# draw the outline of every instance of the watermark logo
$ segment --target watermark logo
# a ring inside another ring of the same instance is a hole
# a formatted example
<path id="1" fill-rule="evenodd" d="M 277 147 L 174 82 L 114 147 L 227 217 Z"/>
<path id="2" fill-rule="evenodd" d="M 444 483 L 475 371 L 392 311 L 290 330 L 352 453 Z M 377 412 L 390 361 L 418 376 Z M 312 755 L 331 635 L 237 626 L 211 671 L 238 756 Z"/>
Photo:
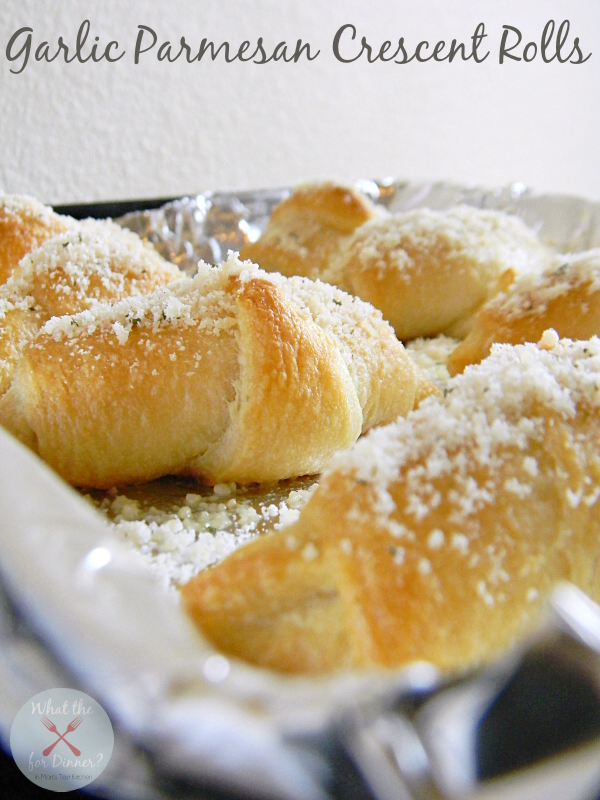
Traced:
<path id="1" fill-rule="evenodd" d="M 13 757 L 18 767 L 31 782 L 43 788 L 58 792 L 67 792 L 86 786 L 98 777 L 106 767 L 112 754 L 114 737 L 110 719 L 100 704 L 90 696 L 78 690 L 62 688 L 48 690 L 37 694 L 25 703 L 16 715 L 11 728 L 10 744 Z"/>

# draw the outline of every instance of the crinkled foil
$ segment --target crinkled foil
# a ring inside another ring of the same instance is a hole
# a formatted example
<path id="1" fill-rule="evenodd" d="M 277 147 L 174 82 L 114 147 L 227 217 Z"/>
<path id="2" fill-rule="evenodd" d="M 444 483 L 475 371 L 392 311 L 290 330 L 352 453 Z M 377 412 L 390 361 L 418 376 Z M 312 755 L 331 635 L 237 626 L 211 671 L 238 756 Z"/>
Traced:
<path id="1" fill-rule="evenodd" d="M 426 664 L 389 674 L 352 674 L 316 679 L 281 677 L 222 657 L 202 640 L 178 607 L 153 583 L 137 561 L 110 536 L 105 523 L 86 500 L 69 488 L 26 450 L 0 430 L 0 578 L 0 737 L 6 748 L 14 714 L 33 694 L 56 685 L 80 686 L 104 704 L 116 728 L 114 755 L 106 770 L 88 789 L 104 796 L 141 800 L 169 800 L 176 797 L 202 798 L 205 785 L 237 795 L 292 800 L 322 800 L 354 796 L 359 779 L 334 746 L 333 732 L 340 719 L 357 707 L 374 709 L 391 693 L 397 698 L 420 696 L 437 686 L 437 674 Z M 154 243 L 161 252 L 191 275 L 200 259 L 215 264 L 248 241 L 256 241 L 276 204 L 289 194 L 289 189 L 248 192 L 209 192 L 176 200 L 157 210 L 126 215 L 120 222 Z M 489 190 L 447 184 L 361 180 L 356 185 L 392 212 L 423 206 L 441 209 L 460 203 L 515 212 L 560 251 L 577 251 L 600 245 L 600 204 L 573 197 L 537 195 L 521 184 Z M 510 784 L 494 795 L 509 800 L 525 797 L 587 799 L 597 796 L 600 776 L 586 772 L 587 782 L 579 794 L 565 794 L 565 786 L 573 786 L 573 764 L 553 759 L 539 771 L 539 792 Z M 414 791 L 397 789 L 389 798 L 452 797 L 430 787 L 425 795 L 417 780 Z M 374 767 L 375 778 L 391 766 L 369 761 L 364 737 L 355 743 L 348 750 Z M 423 757 L 423 745 L 410 737 L 397 762 Z M 586 625 L 600 624 L 588 608 Z M 89 557 L 102 550 L 101 560 Z"/>
<path id="2" fill-rule="evenodd" d="M 245 193 L 209 192 L 176 200 L 159 209 L 132 213 L 120 218 L 119 222 L 153 243 L 163 256 L 177 264 L 186 273 L 194 275 L 199 259 L 216 265 L 225 259 L 229 250 L 240 250 L 243 245 L 258 239 L 276 205 L 290 195 L 290 189 L 272 189 Z M 463 203 L 481 208 L 504 210 L 522 217 L 527 224 L 537 231 L 542 240 L 563 252 L 575 252 L 600 246 L 600 203 L 563 195 L 538 195 L 519 182 L 499 189 L 468 188 L 446 183 L 358 180 L 356 187 L 392 213 L 426 206 L 439 211 Z"/>

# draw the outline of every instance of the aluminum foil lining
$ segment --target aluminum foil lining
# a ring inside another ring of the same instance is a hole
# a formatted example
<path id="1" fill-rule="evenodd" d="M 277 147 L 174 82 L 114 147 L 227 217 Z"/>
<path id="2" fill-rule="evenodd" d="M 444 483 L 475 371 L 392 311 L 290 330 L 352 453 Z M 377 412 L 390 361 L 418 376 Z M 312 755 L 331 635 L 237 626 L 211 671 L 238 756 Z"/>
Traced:
<path id="1" fill-rule="evenodd" d="M 299 800 L 348 797 L 360 785 L 378 799 L 465 796 L 464 784 L 458 796 L 431 772 L 436 726 L 414 727 L 414 700 L 445 691 L 431 665 L 418 664 L 392 674 L 352 674 L 316 679 L 278 676 L 223 657 L 201 639 L 181 611 L 113 538 L 93 508 L 25 449 L 0 430 L 0 583 L 0 737 L 6 747 L 14 713 L 35 693 L 64 681 L 87 691 L 105 705 L 118 729 L 116 755 L 94 789 L 118 797 L 164 800 L 176 796 L 203 797 L 194 787 L 208 785 L 244 796 Z M 162 253 L 192 275 L 200 258 L 213 264 L 260 235 L 274 206 L 290 193 L 289 188 L 240 193 L 207 192 L 173 201 L 161 209 L 127 215 L 118 221 L 155 243 Z M 392 212 L 423 206 L 441 209 L 460 203 L 515 212 L 558 250 L 571 252 L 600 246 L 600 204 L 573 197 L 537 195 L 521 184 L 490 190 L 435 183 L 360 180 L 356 186 Z M 523 797 L 564 798 L 564 786 L 573 784 L 573 761 L 552 757 L 537 773 L 543 793 L 519 788 L 518 781 L 503 785 L 498 796 L 510 800 Z M 588 670 L 600 675 L 595 635 L 600 631 L 600 611 L 574 603 L 575 628 L 592 630 Z M 401 729 L 412 731 L 398 752 L 375 725 L 373 715 L 388 720 L 391 707 Z M 587 780 L 576 800 L 589 800 L 597 795 L 600 777 L 576 766 L 576 773 Z M 407 777 L 412 753 L 427 773 L 424 779 Z M 377 785 L 382 756 L 393 773 L 392 784 Z M 476 691 L 482 675 L 466 676 L 461 684 Z M 467 796 L 486 796 L 471 782 Z M 597 768 L 600 761 L 595 750 L 591 764 Z M 503 675 L 512 665 L 498 665 Z M 452 724 L 444 733 L 452 740 Z"/>
<path id="2" fill-rule="evenodd" d="M 116 221 L 153 243 L 165 258 L 175 263 L 188 274 L 194 274 L 199 260 L 215 265 L 224 260 L 230 250 L 239 251 L 242 246 L 259 238 L 275 206 L 290 194 L 292 190 L 284 188 L 241 193 L 223 192 L 208 192 L 176 200 L 159 209 L 127 214 Z M 521 217 L 531 227 L 536 230 L 543 241 L 561 252 L 575 252 L 600 246 L 600 203 L 563 195 L 538 195 L 520 182 L 496 189 L 469 188 L 442 182 L 400 182 L 389 179 L 381 181 L 363 180 L 356 181 L 356 188 L 393 213 L 426 206 L 433 209 L 442 210 L 461 203 L 481 208 L 503 210 Z"/>

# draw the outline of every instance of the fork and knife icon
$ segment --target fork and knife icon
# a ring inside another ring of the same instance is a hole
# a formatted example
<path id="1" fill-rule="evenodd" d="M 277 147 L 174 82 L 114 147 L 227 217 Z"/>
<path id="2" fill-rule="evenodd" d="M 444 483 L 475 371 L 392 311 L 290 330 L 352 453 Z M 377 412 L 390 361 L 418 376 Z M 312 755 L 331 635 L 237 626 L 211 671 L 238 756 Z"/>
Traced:
<path id="1" fill-rule="evenodd" d="M 43 751 L 43 755 L 47 756 L 61 740 L 68 746 L 75 756 L 81 756 L 81 751 L 68 742 L 65 736 L 75 730 L 80 725 L 83 720 L 83 717 L 77 717 L 69 723 L 64 733 L 60 734 L 55 724 L 46 717 L 42 717 L 41 720 L 42 724 L 51 732 L 57 734 L 59 738 L 51 745 Z"/>

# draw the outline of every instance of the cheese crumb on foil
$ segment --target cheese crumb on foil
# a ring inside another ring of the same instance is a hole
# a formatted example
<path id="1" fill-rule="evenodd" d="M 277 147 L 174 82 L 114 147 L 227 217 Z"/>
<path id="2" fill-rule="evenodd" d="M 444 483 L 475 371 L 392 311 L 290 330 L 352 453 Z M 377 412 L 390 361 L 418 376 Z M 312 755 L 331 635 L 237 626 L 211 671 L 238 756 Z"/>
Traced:
<path id="1" fill-rule="evenodd" d="M 405 348 L 416 364 L 423 372 L 426 377 L 439 385 L 443 389 L 450 379 L 447 364 L 449 356 L 459 344 L 461 340 L 443 335 L 430 338 L 418 338 L 406 343 Z"/>
<path id="2" fill-rule="evenodd" d="M 93 492 L 86 496 L 102 513 L 115 536 L 136 552 L 166 590 L 178 595 L 177 589 L 202 570 L 219 562 L 243 544 L 270 530 L 282 529 L 295 522 L 316 485 L 316 478 L 310 477 L 268 486 L 241 488 L 233 484 L 218 484 L 214 487 L 202 486 L 180 478 L 168 478 L 146 485 L 105 492 Z"/>

